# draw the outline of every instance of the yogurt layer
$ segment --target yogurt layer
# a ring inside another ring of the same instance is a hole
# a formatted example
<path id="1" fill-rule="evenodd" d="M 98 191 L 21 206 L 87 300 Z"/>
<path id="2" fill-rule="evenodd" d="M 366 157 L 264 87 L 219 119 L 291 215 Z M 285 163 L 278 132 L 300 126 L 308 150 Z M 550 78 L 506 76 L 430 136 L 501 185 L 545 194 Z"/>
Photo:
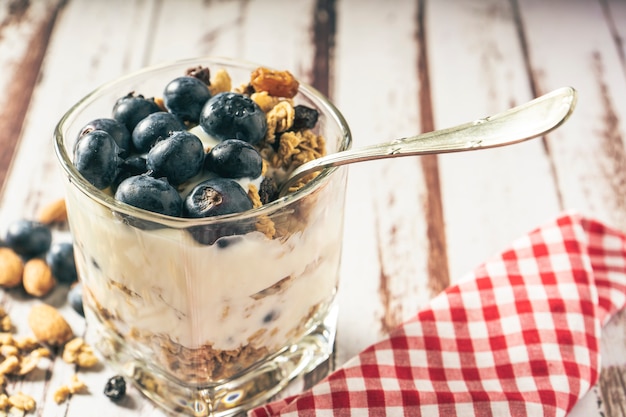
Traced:
<path id="1" fill-rule="evenodd" d="M 244 367 L 253 363 L 257 358 L 250 358 L 250 350 L 263 356 L 276 351 L 303 336 L 323 318 L 333 299 L 336 291 L 341 250 L 342 202 L 332 200 L 334 183 L 330 181 L 327 185 L 297 204 L 307 207 L 306 220 L 300 228 L 280 238 L 270 239 L 259 231 L 221 238 L 212 245 L 200 245 L 186 229 L 166 228 L 147 230 L 130 225 L 123 218 L 72 188 L 67 196 L 70 222 L 75 242 L 77 267 L 87 296 L 86 306 L 105 318 L 110 329 L 131 343 L 137 340 L 137 348 L 145 354 L 164 357 L 166 372 L 179 372 L 174 369 L 167 369 L 171 361 L 168 352 L 174 346 L 189 353 L 189 366 L 210 360 L 210 356 L 225 352 L 236 357 L 240 351 L 246 351 L 246 359 L 239 364 Z M 217 376 L 212 370 L 198 378 L 221 378 L 230 376 L 233 370 Z M 280 216 L 293 216 L 292 212 Z"/>

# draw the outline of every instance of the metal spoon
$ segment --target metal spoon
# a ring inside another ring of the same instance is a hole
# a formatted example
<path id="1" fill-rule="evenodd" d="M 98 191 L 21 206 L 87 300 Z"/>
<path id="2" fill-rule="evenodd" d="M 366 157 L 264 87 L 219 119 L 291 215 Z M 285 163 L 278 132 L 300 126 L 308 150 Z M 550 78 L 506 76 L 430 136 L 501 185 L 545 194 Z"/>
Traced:
<path id="1" fill-rule="evenodd" d="M 449 128 L 430 132 L 379 144 L 337 152 L 306 163 L 295 169 L 282 185 L 279 191 L 280 198 L 288 193 L 289 187 L 303 177 L 315 171 L 357 162 L 396 157 L 486 149 L 520 142 L 540 136 L 556 128 L 568 119 L 575 107 L 577 94 L 573 87 L 562 87 L 519 106 L 510 109 L 501 113 Z"/>

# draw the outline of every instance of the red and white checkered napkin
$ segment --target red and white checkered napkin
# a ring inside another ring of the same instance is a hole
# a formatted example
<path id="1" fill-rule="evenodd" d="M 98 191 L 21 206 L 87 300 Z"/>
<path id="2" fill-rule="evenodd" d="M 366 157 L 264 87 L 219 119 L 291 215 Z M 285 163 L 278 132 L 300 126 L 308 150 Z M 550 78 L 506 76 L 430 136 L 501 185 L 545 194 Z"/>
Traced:
<path id="1" fill-rule="evenodd" d="M 251 417 L 286 416 L 513 416 L 564 416 L 597 381 L 600 367 L 599 349 L 601 328 L 626 302 L 626 236 L 594 220 L 572 214 L 566 215 L 518 240 L 508 250 L 481 266 L 471 275 L 432 300 L 427 308 L 395 331 L 386 339 L 366 349 L 307 392 L 251 411 Z"/>

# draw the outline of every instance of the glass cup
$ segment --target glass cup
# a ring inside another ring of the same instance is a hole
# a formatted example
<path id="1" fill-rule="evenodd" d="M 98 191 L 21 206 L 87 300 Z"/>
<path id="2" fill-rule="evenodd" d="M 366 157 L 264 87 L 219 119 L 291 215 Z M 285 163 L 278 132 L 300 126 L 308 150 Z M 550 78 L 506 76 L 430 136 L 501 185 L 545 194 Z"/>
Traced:
<path id="1" fill-rule="evenodd" d="M 93 119 L 109 117 L 116 100 L 132 91 L 151 97 L 160 95 L 167 82 L 184 74 L 186 69 L 202 65 L 212 70 L 225 69 L 235 83 L 246 83 L 258 65 L 225 59 L 196 58 L 148 68 L 103 85 L 81 100 L 64 115 L 55 130 L 55 150 L 64 175 L 69 223 L 74 243 L 76 263 L 82 285 L 88 336 L 113 368 L 131 380 L 147 396 L 171 412 L 200 416 L 225 416 L 243 412 L 270 399 L 295 378 L 313 370 L 332 354 L 337 318 L 336 294 L 341 256 L 346 168 L 329 168 L 292 194 L 247 212 L 202 219 L 175 218 L 139 209 L 116 201 L 108 190 L 99 190 L 84 179 L 72 164 L 73 146 L 82 127 Z M 350 131 L 342 115 L 328 100 L 310 86 L 301 84 L 294 102 L 318 109 L 319 117 L 315 132 L 325 138 L 328 153 L 348 149 L 351 143 Z"/>

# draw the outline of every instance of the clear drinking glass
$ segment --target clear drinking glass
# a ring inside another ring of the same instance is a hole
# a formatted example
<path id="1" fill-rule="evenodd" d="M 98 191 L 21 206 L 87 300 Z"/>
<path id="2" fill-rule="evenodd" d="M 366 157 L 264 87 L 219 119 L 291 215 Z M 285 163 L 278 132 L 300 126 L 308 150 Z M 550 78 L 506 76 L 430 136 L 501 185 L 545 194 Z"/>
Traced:
<path id="1" fill-rule="evenodd" d="M 226 416 L 242 412 L 271 398 L 297 376 L 312 370 L 332 354 L 336 325 L 336 296 L 342 244 L 346 168 L 328 169 L 295 193 L 245 213 L 200 219 L 172 218 L 123 204 L 86 181 L 72 165 L 73 146 L 81 128 L 92 119 L 110 117 L 114 101 L 132 91 L 148 96 L 159 96 L 167 82 L 185 73 L 186 69 L 200 65 L 228 71 L 234 84 L 247 82 L 257 65 L 225 59 L 196 58 L 148 68 L 104 85 L 81 100 L 66 113 L 55 130 L 55 149 L 65 178 L 67 210 L 83 294 L 89 336 L 112 367 L 133 381 L 145 395 L 170 411 L 196 416 Z M 311 87 L 301 84 L 295 101 L 320 111 L 316 132 L 326 138 L 328 153 L 350 148 L 350 132 L 342 115 L 327 99 Z M 215 241 L 214 237 L 235 234 Z"/>

